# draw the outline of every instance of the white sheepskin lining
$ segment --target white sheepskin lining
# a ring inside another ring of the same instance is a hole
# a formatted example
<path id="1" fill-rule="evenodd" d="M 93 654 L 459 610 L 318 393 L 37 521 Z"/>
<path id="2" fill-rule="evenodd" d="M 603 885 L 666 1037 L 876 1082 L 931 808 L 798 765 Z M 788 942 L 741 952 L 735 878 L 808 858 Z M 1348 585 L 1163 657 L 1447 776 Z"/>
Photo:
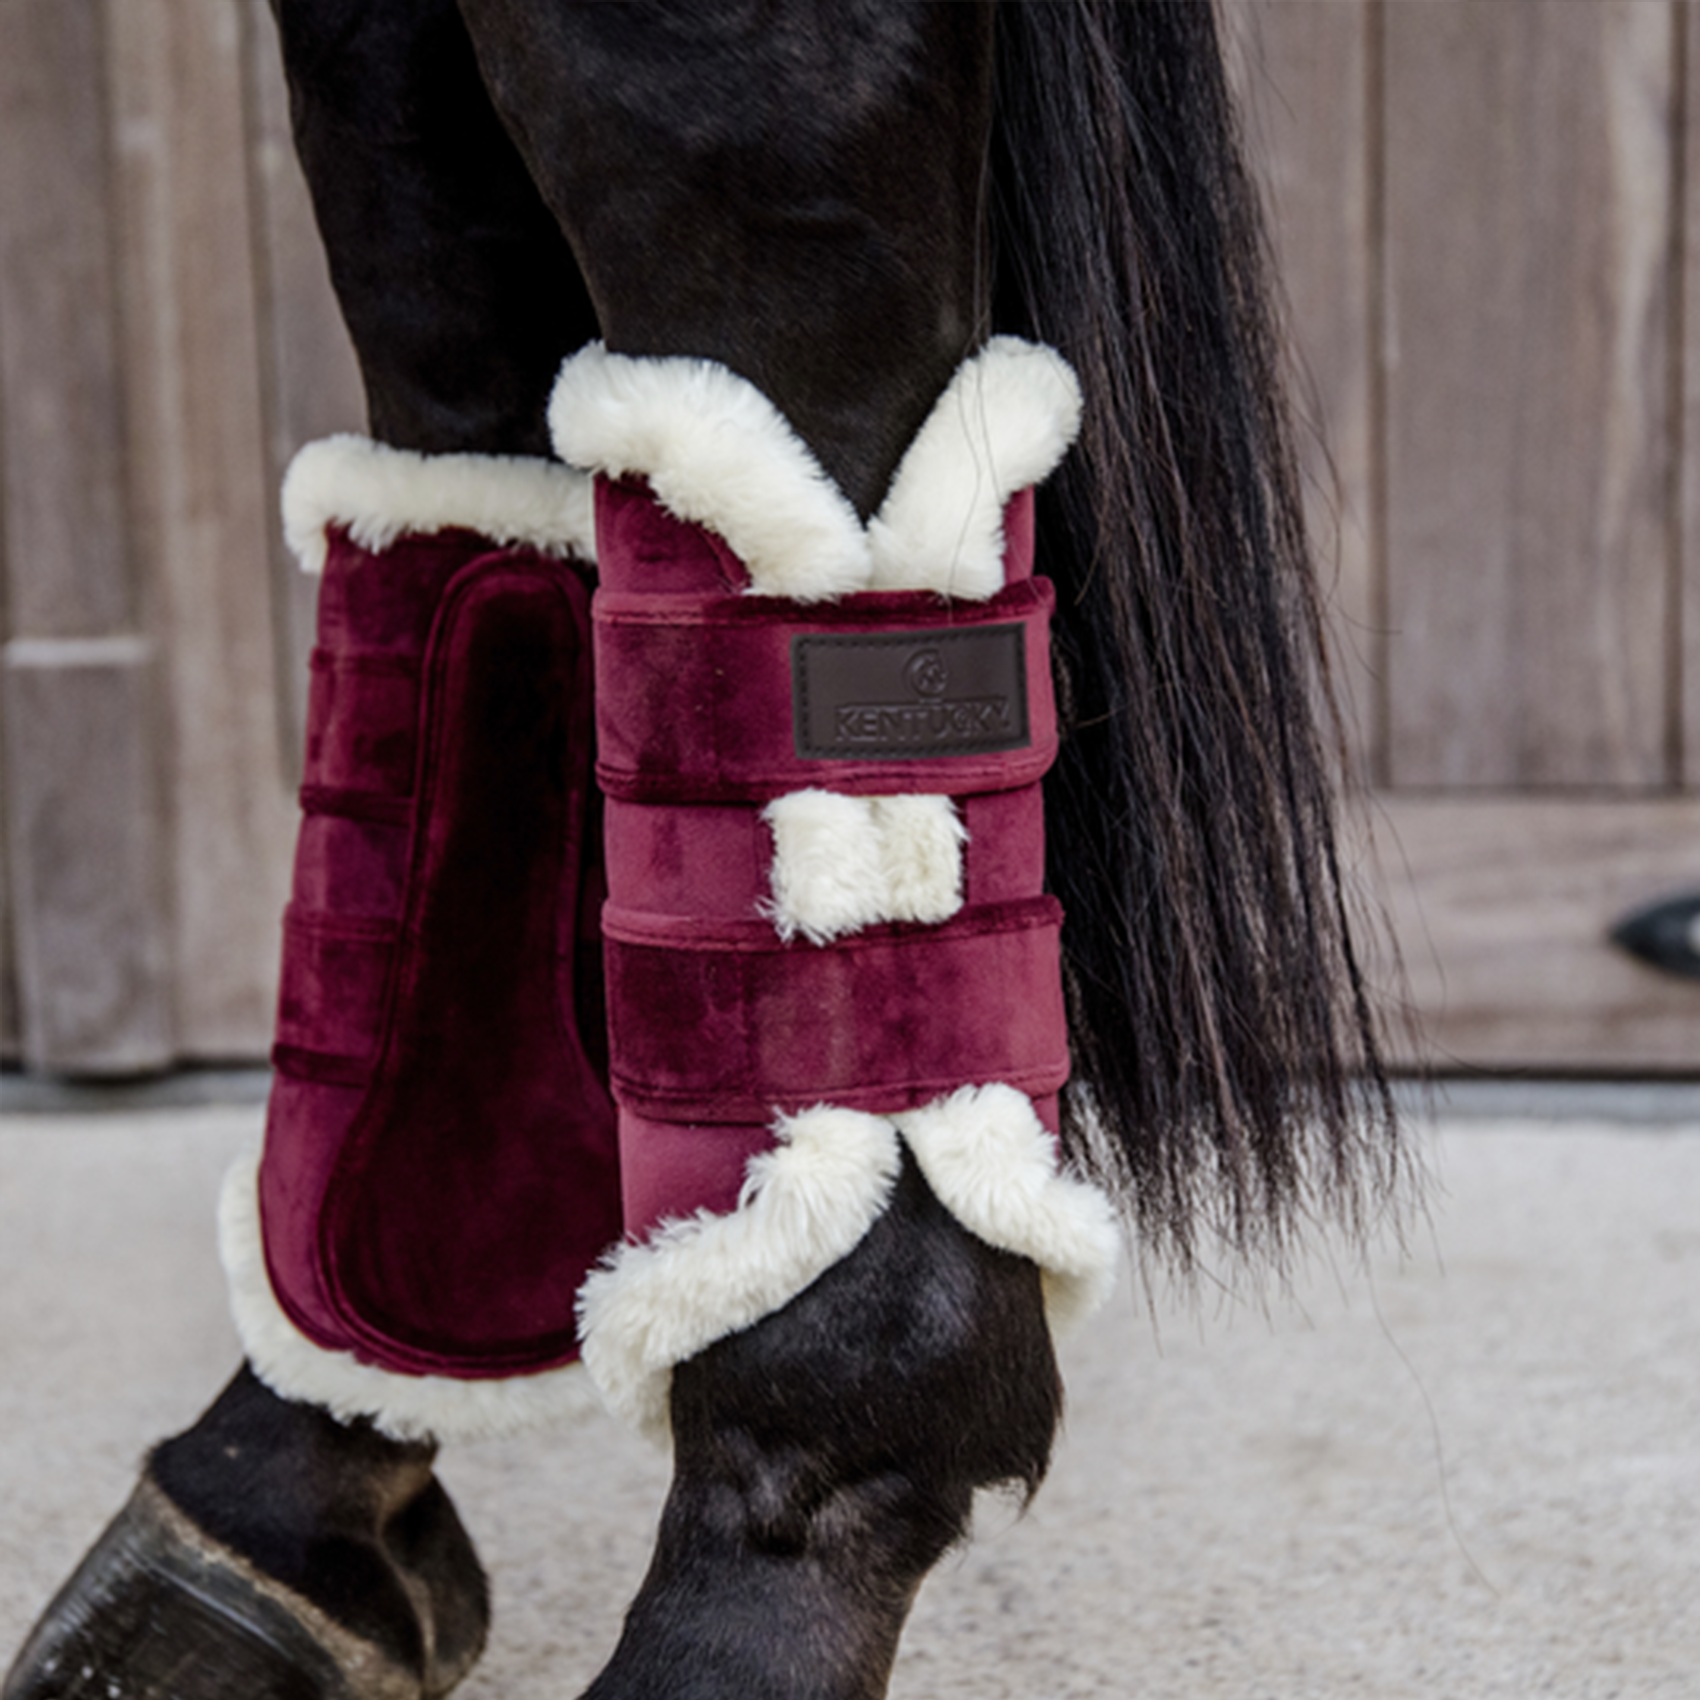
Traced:
<path id="1" fill-rule="evenodd" d="M 287 542 L 305 572 L 323 572 L 327 526 L 342 525 L 360 546 L 379 552 L 403 535 L 463 527 L 505 545 L 528 545 L 550 554 L 594 560 L 593 488 L 587 475 L 543 459 L 462 454 L 428 455 L 391 447 L 347 433 L 307 444 L 295 457 L 282 483 L 282 511 Z"/>
<path id="2" fill-rule="evenodd" d="M 1111 1203 L 1099 1189 L 1058 1170 L 1054 1141 L 1024 1094 L 1004 1084 L 965 1087 L 920 1109 L 893 1117 L 935 1195 L 966 1228 L 989 1244 L 1032 1259 L 1042 1271 L 1048 1319 L 1055 1333 L 1068 1333 L 1096 1311 L 1110 1295 L 1119 1259 L 1120 1235 Z"/>
<path id="3" fill-rule="evenodd" d="M 584 1364 L 610 1408 L 661 1444 L 669 1435 L 668 1397 L 672 1367 L 778 1309 L 853 1250 L 886 1206 L 899 1169 L 897 1134 L 889 1122 L 861 1112 L 823 1106 L 777 1123 L 778 1146 L 752 1159 L 736 1210 L 720 1217 L 705 1213 L 666 1224 L 645 1243 L 619 1246 L 580 1288 L 579 1312 Z"/>
<path id="4" fill-rule="evenodd" d="M 548 414 L 555 450 L 567 464 L 609 476 L 644 475 L 659 501 L 678 518 L 714 529 L 742 559 L 754 592 L 812 602 L 866 590 L 931 590 L 968 600 L 985 600 L 1003 587 L 1003 508 L 1013 494 L 1042 480 L 1061 459 L 1079 430 L 1080 392 L 1071 368 L 1053 349 L 1000 336 L 960 366 L 901 462 L 881 509 L 864 529 L 850 504 L 772 403 L 749 382 L 714 362 L 685 358 L 637 358 L 611 354 L 598 342 L 569 357 L 557 379 Z"/>
<path id="5" fill-rule="evenodd" d="M 398 1440 L 472 1440 L 575 1423 L 600 1408 L 596 1391 L 582 1364 L 499 1380 L 459 1380 L 444 1376 L 413 1376 L 387 1371 L 360 1362 L 349 1353 L 325 1349 L 302 1335 L 278 1304 L 264 1262 L 257 1191 L 259 1152 L 239 1157 L 226 1175 L 219 1208 L 219 1242 L 234 1322 L 245 1354 L 259 1379 L 283 1397 L 319 1405 L 343 1422 L 368 1417 L 380 1431 Z"/>
<path id="6" fill-rule="evenodd" d="M 585 1364 L 610 1408 L 659 1443 L 668 1439 L 671 1370 L 718 1340 L 776 1311 L 854 1249 L 887 1205 L 900 1163 L 899 1130 L 936 1194 L 967 1228 L 988 1243 L 1033 1259 L 1042 1267 L 1048 1317 L 1059 1330 L 1076 1324 L 1103 1302 L 1113 1283 L 1120 1241 L 1110 1204 L 1097 1190 L 1059 1171 L 1053 1144 L 1025 1096 L 1004 1085 L 964 1088 L 926 1108 L 890 1119 L 825 1105 L 778 1123 L 778 1146 L 752 1160 L 739 1204 L 725 1216 L 700 1215 L 666 1225 L 646 1243 L 622 1245 L 583 1285 L 579 1303 Z"/>
<path id="7" fill-rule="evenodd" d="M 782 796 L 762 812 L 775 840 L 770 875 L 772 896 L 766 910 L 784 940 L 802 935 L 817 945 L 877 923 L 903 921 L 937 924 L 959 912 L 963 901 L 962 850 L 967 834 L 952 799 L 941 796 L 848 797 L 822 790 L 807 790 Z"/>

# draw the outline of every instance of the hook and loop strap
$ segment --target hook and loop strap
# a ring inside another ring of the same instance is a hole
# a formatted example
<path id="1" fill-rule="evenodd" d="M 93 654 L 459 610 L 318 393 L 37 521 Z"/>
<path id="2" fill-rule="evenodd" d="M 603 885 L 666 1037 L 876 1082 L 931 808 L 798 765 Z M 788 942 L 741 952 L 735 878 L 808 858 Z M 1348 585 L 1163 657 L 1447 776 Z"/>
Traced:
<path id="1" fill-rule="evenodd" d="M 657 1119 L 687 1122 L 762 1122 L 824 1102 L 886 1114 L 925 1104 L 966 1082 L 1001 1081 L 1037 1098 L 1058 1090 L 1068 1075 L 1066 1024 L 1056 963 L 1062 910 L 1054 898 L 1042 896 L 969 909 L 941 926 L 895 924 L 872 927 L 823 949 L 801 941 L 780 943 L 770 926 L 652 916 L 610 907 L 604 911 L 604 938 L 613 1021 L 612 1086 L 621 1105 Z"/>
<path id="2" fill-rule="evenodd" d="M 848 795 L 941 794 L 963 796 L 1036 784 L 1055 759 L 1057 729 L 1049 659 L 1049 619 L 1055 596 L 1048 580 L 1022 579 L 983 603 L 953 602 L 930 592 L 862 593 L 825 606 L 762 597 L 598 591 L 594 604 L 600 784 L 613 799 L 638 803 L 762 802 L 813 786 Z"/>

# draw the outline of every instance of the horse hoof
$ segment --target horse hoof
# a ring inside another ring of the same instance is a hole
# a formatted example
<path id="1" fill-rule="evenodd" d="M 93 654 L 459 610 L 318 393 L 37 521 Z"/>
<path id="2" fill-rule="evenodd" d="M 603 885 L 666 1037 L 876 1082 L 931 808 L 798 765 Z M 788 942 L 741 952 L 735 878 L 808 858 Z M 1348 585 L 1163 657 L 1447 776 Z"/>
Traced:
<path id="1" fill-rule="evenodd" d="M 373 1646 L 200 1531 L 146 1476 L 45 1612 L 8 1674 L 0 1700 L 425 1700 L 420 1680 Z"/>

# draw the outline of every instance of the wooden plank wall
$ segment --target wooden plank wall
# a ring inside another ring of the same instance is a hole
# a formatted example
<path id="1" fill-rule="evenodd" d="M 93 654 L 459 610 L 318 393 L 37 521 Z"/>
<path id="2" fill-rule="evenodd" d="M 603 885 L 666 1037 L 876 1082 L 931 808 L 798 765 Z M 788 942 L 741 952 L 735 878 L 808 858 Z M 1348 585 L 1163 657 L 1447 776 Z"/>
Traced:
<path id="1" fill-rule="evenodd" d="M 1477 1 L 1435 9 L 1384 7 L 1386 355 L 1387 820 L 1412 877 L 1385 879 L 1415 997 L 1440 1060 L 1564 1068 L 1603 1054 L 1617 1066 L 1693 1070 L 1700 1062 L 1700 988 L 1640 966 L 1609 946 L 1606 930 L 1623 912 L 1673 890 L 1700 886 L 1700 804 L 1683 796 L 1682 544 L 1676 399 L 1682 364 L 1681 284 L 1683 7 L 1668 0 L 1530 1 L 1510 7 Z"/>
<path id="2" fill-rule="evenodd" d="M 1700 882 L 1700 25 L 1697 0 L 1226 0 L 1251 141 L 1270 192 L 1312 434 L 1310 501 L 1334 595 L 1336 652 L 1378 839 L 1369 895 L 1389 913 L 1430 1047 L 1461 1065 L 1689 1069 L 1700 1061 L 1700 991 L 1632 964 L 1602 941 L 1622 908 Z M 280 471 L 301 440 L 359 424 L 359 388 L 293 161 L 266 0 L 0 0 L 0 702 L 0 1051 L 43 1069 L 94 1072 L 265 1052 L 287 859 L 312 593 L 284 559 L 273 507 Z"/>
<path id="3" fill-rule="evenodd" d="M 270 1042 L 278 928 L 294 833 L 293 787 L 311 591 L 285 563 L 274 508 L 279 471 L 306 432 L 359 425 L 357 386 L 287 145 L 284 106 L 267 8 L 242 0 L 0 0 L 0 265 L 0 427 L 4 427 L 7 741 L 6 780 L 10 1043 L 29 1066 L 49 1072 L 125 1072 L 175 1060 L 263 1057 Z"/>
<path id="4" fill-rule="evenodd" d="M 261 334 L 261 361 L 266 403 L 266 483 L 275 491 L 294 452 L 307 441 L 364 427 L 364 404 L 357 364 L 335 303 L 304 180 L 296 164 L 289 128 L 287 97 L 268 0 L 243 0 L 248 50 L 249 136 Z M 273 605 L 282 687 L 282 729 L 290 778 L 296 777 L 303 731 L 315 602 L 314 581 L 297 571 L 275 523 L 271 533 Z"/>
<path id="5" fill-rule="evenodd" d="M 1339 474 L 1348 543 L 1364 563 L 1343 576 L 1335 636 L 1357 721 L 1354 743 L 1374 784 L 1370 903 L 1389 914 L 1428 1056 L 1443 1066 L 1700 1069 L 1700 988 L 1647 970 L 1610 947 L 1605 934 L 1621 913 L 1667 892 L 1700 889 L 1700 469 L 1700 368 L 1695 9 L 1690 0 L 1449 0 L 1427 5 L 1338 5 L 1329 0 L 1236 0 L 1241 71 L 1301 349 Z M 1363 111 L 1367 131 L 1354 141 L 1341 115 Z M 1330 144 L 1355 152 L 1359 165 L 1329 158 Z"/>
<path id="6" fill-rule="evenodd" d="M 1381 586 L 1376 564 L 1374 303 L 1376 299 L 1372 129 L 1372 9 L 1320 0 L 1240 0 L 1228 11 L 1230 62 L 1240 91 L 1247 146 L 1261 165 L 1273 246 L 1290 307 L 1291 386 L 1299 438 L 1306 451 L 1307 515 L 1334 618 L 1337 678 L 1349 711 L 1354 753 L 1365 775 L 1378 771 L 1380 728 L 1384 721 Z"/>
<path id="7" fill-rule="evenodd" d="M 1679 46 L 1683 56 L 1683 111 L 1685 148 L 1678 185 L 1684 233 L 1682 276 L 1683 329 L 1682 382 L 1685 404 L 1677 425 L 1676 464 L 1681 482 L 1681 596 L 1683 615 L 1683 778 L 1688 789 L 1700 792 L 1700 6 L 1690 0 L 1678 9 Z"/>
<path id="8" fill-rule="evenodd" d="M 166 670 L 171 724 L 162 804 L 172 835 L 177 1007 L 181 1048 L 212 1055 L 243 1053 L 269 1033 L 278 921 L 258 904 L 259 892 L 275 910 L 283 895 L 294 827 L 279 745 L 269 559 L 273 491 L 266 473 L 244 96 L 244 48 L 240 11 L 225 0 L 126 0 L 107 11 L 108 84 L 115 119 L 120 196 L 119 249 L 129 268 L 124 306 L 133 522 L 159 628 L 168 635 L 174 663 Z"/>
<path id="9" fill-rule="evenodd" d="M 1674 118 L 1673 9 L 1665 0 L 1474 2 L 1437 8 L 1394 5 L 1385 10 L 1387 486 L 1389 659 L 1389 783 L 1398 789 L 1657 788 L 1673 780 L 1669 640 L 1674 610 L 1669 383 L 1672 367 L 1671 227 Z"/>
<path id="10" fill-rule="evenodd" d="M 159 715 L 155 645 L 145 623 L 139 555 L 129 521 L 119 305 L 121 281 L 109 229 L 117 194 L 99 66 L 104 13 L 95 0 L 30 5 L 8 0 L 0 15 L 0 436 L 4 444 L 4 557 L 7 627 L 0 662 L 5 728 L 7 909 L 13 945 L 8 972 L 22 992 L 14 1032 L 25 1057 L 36 1066 L 122 1071 L 159 1066 L 174 1052 L 165 834 L 155 802 Z"/>

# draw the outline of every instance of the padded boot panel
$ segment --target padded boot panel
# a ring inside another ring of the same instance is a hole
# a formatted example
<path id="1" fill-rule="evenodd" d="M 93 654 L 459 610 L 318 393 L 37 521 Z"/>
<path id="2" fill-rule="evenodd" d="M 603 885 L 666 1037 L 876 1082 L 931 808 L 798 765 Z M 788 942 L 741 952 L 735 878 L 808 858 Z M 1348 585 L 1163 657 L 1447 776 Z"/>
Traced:
<path id="1" fill-rule="evenodd" d="M 603 890 L 592 766 L 588 591 L 573 566 L 527 550 L 465 550 L 447 573 L 443 539 L 405 541 L 361 564 L 334 538 L 321 609 L 321 647 L 335 662 L 320 679 L 381 685 L 370 713 L 323 690 L 304 800 L 309 808 L 288 931 L 278 1066 L 261 1188 L 267 1262 L 276 1299 L 307 1337 L 392 1371 L 474 1378 L 544 1369 L 576 1357 L 573 1296 L 585 1272 L 619 1231 L 618 1161 L 606 1071 L 596 914 Z M 410 671 L 417 687 L 410 705 L 391 686 Z M 405 774 L 395 756 L 404 741 L 413 759 Z"/>
<path id="2" fill-rule="evenodd" d="M 385 1051 L 373 1089 L 335 1173 L 321 1238 L 334 1292 L 360 1336 L 440 1370 L 495 1373 L 564 1360 L 574 1350 L 573 1297 L 588 1267 L 619 1231 L 617 1167 L 608 1099 L 577 1041 L 571 1000 L 557 996 L 577 957 L 577 875 L 589 790 L 587 607 L 574 575 L 517 569 L 502 561 L 470 569 L 448 590 L 428 661 L 419 807 Z"/>

